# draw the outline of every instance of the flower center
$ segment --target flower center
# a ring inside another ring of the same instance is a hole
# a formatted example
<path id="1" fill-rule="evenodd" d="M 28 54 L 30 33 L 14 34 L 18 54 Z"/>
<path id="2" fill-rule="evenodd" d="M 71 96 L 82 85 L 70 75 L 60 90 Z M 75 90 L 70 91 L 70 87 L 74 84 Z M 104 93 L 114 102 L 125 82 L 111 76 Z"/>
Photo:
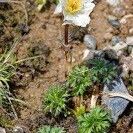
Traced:
<path id="1" fill-rule="evenodd" d="M 82 0 L 67 0 L 66 3 L 66 7 L 65 8 L 66 12 L 71 13 L 69 14 L 74 14 L 81 10 L 82 6 Z"/>

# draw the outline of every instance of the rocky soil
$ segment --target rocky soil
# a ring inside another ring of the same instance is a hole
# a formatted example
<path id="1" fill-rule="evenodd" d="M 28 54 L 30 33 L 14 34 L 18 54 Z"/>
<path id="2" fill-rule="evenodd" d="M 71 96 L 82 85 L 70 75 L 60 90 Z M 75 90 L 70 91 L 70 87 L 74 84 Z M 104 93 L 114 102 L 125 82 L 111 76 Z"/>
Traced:
<path id="1" fill-rule="evenodd" d="M 70 61 L 66 62 L 64 50 L 62 48 L 63 31 L 64 27 L 62 25 L 62 17 L 53 15 L 55 4 L 49 3 L 47 7 L 41 12 L 36 11 L 36 6 L 32 0 L 27 0 L 26 4 L 26 8 L 28 15 L 28 23 L 27 21 L 25 11 L 19 3 L 4 4 L 0 3 L 0 52 L 2 53 L 5 49 L 6 45 L 9 49 L 12 44 L 13 39 L 17 38 L 22 37 L 17 46 L 15 50 L 16 55 L 18 60 L 33 56 L 42 55 L 41 57 L 33 60 L 29 60 L 24 62 L 20 64 L 17 70 L 17 74 L 13 78 L 11 82 L 12 93 L 18 98 L 24 100 L 28 105 L 27 107 L 22 105 L 16 107 L 19 119 L 14 121 L 11 111 L 1 110 L 0 118 L 4 117 L 5 121 L 7 121 L 5 126 L 6 132 L 12 133 L 14 131 L 18 131 L 15 133 L 34 133 L 39 126 L 47 124 L 55 125 L 59 125 L 63 127 L 70 133 L 76 133 L 76 121 L 73 116 L 69 116 L 66 118 L 62 117 L 58 119 L 52 118 L 43 114 L 41 105 L 42 103 L 42 94 L 46 92 L 49 86 L 52 84 L 65 82 L 67 77 L 68 72 L 72 69 L 72 67 L 82 62 L 83 55 L 85 49 L 94 50 L 102 50 L 108 47 L 116 46 L 119 42 L 121 45 L 125 43 L 129 45 L 123 50 L 119 50 L 118 55 L 119 64 L 124 69 L 122 77 L 127 88 L 131 88 L 128 90 L 131 95 L 133 95 L 133 89 L 131 89 L 133 83 L 132 79 L 133 75 L 133 10 L 133 0 L 122 0 L 122 2 L 117 5 L 111 5 L 104 0 L 95 0 L 96 6 L 91 15 L 91 22 L 87 29 L 81 28 L 70 38 L 74 40 L 71 42 L 73 62 L 71 66 Z M 133 133 L 133 104 L 129 103 L 128 107 L 120 117 L 117 123 L 112 126 L 110 133 Z M 70 35 L 79 27 L 70 26 Z M 5 115 L 5 112 L 8 112 L 9 116 Z M 88 38 L 84 38 L 87 34 Z M 0 127 L 0 133 L 2 130 Z M 109 55 L 113 58 L 111 54 Z"/>

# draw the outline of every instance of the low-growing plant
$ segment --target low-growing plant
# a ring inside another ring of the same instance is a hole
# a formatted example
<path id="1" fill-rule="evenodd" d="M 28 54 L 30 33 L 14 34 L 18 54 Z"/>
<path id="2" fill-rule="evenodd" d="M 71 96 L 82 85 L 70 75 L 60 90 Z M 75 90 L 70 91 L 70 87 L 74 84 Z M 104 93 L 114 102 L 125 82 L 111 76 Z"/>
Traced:
<path id="1" fill-rule="evenodd" d="M 96 108 L 92 108 L 90 111 L 90 113 L 85 113 L 85 114 L 80 116 L 79 118 L 78 116 L 78 133 L 103 133 L 107 132 L 107 131 L 110 126 L 110 121 L 111 121 L 109 113 L 100 107 L 94 107 Z"/>
<path id="2" fill-rule="evenodd" d="M 0 54 L 0 106 L 2 106 L 3 102 L 4 99 L 8 99 L 7 98 L 10 93 L 9 88 L 9 83 L 8 83 L 13 75 L 15 74 L 16 66 L 15 62 L 16 60 L 15 56 L 12 54 L 12 50 L 8 51 L 8 53 L 5 49 L 5 52 L 2 54 Z"/>
<path id="3" fill-rule="evenodd" d="M 106 69 L 105 70 L 104 78 L 103 79 L 103 83 L 107 83 L 108 84 L 116 77 L 117 73 L 117 67 L 112 64 L 108 64 Z"/>
<path id="4" fill-rule="evenodd" d="M 15 117 L 17 118 L 17 114 L 13 105 L 13 102 L 12 101 L 18 102 L 22 104 L 26 105 L 26 103 L 18 99 L 16 99 L 10 91 L 9 83 L 11 80 L 12 76 L 16 74 L 16 69 L 18 68 L 18 64 L 24 61 L 33 59 L 36 57 L 31 57 L 24 59 L 20 60 L 16 60 L 16 58 L 14 52 L 15 48 L 18 43 L 18 40 L 16 40 L 9 51 L 5 50 L 5 52 L 1 54 L 0 55 L 0 106 L 3 107 L 3 105 L 8 105 L 9 108 L 9 104 L 13 112 Z"/>
<path id="5" fill-rule="evenodd" d="M 0 88 L 0 108 L 2 106 L 3 102 L 3 100 L 5 96 L 4 90 Z"/>
<path id="6" fill-rule="evenodd" d="M 56 127 L 46 126 L 44 126 L 40 128 L 39 129 L 37 133 L 65 133 L 64 128 Z"/>
<path id="7" fill-rule="evenodd" d="M 64 112 L 66 116 L 67 112 L 66 105 L 67 104 L 69 97 L 69 96 L 68 92 L 64 86 L 58 85 L 54 85 L 52 86 L 51 86 L 47 92 L 45 92 L 47 93 L 43 95 L 43 100 L 42 104 L 44 105 L 42 105 L 45 112 L 49 112 L 53 115 L 56 116 L 63 112 Z"/>
<path id="8" fill-rule="evenodd" d="M 11 53 L 10 52 L 12 51 L 6 52 L 5 50 L 5 53 L 1 54 L 0 57 L 0 81 L 1 87 L 6 86 L 8 88 L 9 88 L 8 81 L 10 81 L 10 79 L 15 73 L 16 67 L 16 63 L 15 65 L 16 60 L 15 56 Z"/>
<path id="9" fill-rule="evenodd" d="M 81 104 L 80 105 L 79 107 L 75 107 L 77 108 L 73 111 L 75 116 L 77 117 L 75 118 L 77 118 L 83 115 L 84 113 L 85 115 L 86 110 L 85 106 Z"/>
<path id="10" fill-rule="evenodd" d="M 13 124 L 9 118 L 6 118 L 8 117 L 1 114 L 0 115 L 0 126 L 3 127 L 8 128 L 12 128 L 13 126 Z"/>
<path id="11" fill-rule="evenodd" d="M 86 90 L 88 86 L 89 87 L 91 86 L 93 82 L 92 81 L 92 73 L 90 69 L 89 69 L 85 66 L 78 66 L 74 68 L 70 73 L 68 77 L 68 83 L 70 86 L 71 88 L 72 86 L 72 94 L 75 96 L 81 95 L 82 96 Z"/>
<path id="12" fill-rule="evenodd" d="M 116 77 L 117 73 L 117 67 L 109 62 L 103 59 L 99 58 L 95 58 L 89 61 L 89 66 L 90 64 L 93 74 L 93 81 L 99 83 L 109 83 Z"/>

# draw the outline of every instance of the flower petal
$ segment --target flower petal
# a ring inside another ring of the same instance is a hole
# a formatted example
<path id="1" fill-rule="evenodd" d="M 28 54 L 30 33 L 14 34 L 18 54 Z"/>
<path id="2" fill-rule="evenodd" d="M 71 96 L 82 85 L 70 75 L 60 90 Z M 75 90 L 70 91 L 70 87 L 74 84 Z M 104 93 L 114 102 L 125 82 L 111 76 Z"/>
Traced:
<path id="1" fill-rule="evenodd" d="M 85 3 L 89 2 L 90 3 L 94 1 L 95 0 L 84 0 Z"/>
<path id="2" fill-rule="evenodd" d="M 95 4 L 94 3 L 86 2 L 84 5 L 84 9 L 83 7 L 82 12 L 88 12 L 89 15 L 93 10 L 95 6 Z"/>
<path id="3" fill-rule="evenodd" d="M 57 14 L 62 13 L 63 9 L 63 3 L 64 5 L 63 0 L 59 0 L 59 2 L 55 10 L 54 14 Z"/>
<path id="4" fill-rule="evenodd" d="M 64 18 L 64 25 L 67 24 L 72 24 L 83 27 L 87 27 L 85 26 L 90 23 L 90 18 L 87 12 L 87 14 L 83 13 L 85 14 L 79 14 L 75 16 L 66 15 Z"/>
<path id="5" fill-rule="evenodd" d="M 66 13 L 65 11 L 63 12 L 64 16 L 64 24 L 72 24 L 83 27 L 87 27 L 85 26 L 90 23 L 90 17 L 89 16 L 91 12 L 92 12 L 94 7 L 95 7 L 95 4 L 93 3 L 89 3 L 94 0 L 84 0 L 84 5 L 82 9 L 79 13 L 72 15 Z"/>

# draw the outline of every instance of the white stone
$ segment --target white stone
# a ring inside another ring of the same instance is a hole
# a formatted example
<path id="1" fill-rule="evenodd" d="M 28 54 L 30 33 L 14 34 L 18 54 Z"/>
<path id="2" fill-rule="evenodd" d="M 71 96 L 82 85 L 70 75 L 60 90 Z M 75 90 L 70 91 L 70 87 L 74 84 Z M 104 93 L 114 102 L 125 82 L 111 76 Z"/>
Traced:
<path id="1" fill-rule="evenodd" d="M 6 133 L 5 129 L 1 127 L 0 128 L 0 133 Z"/>
<path id="2" fill-rule="evenodd" d="M 83 61 L 91 59 L 94 57 L 95 52 L 88 49 L 85 49 L 83 53 L 83 58 L 82 59 Z"/>
<path id="3" fill-rule="evenodd" d="M 121 2 L 121 0 L 106 0 L 108 4 L 112 6 L 116 6 L 120 4 Z"/>
<path id="4" fill-rule="evenodd" d="M 84 43 L 88 49 L 90 49 L 95 50 L 96 48 L 96 42 L 97 44 L 95 37 L 91 35 L 87 34 L 85 35 L 83 41 L 84 39 Z"/>
<path id="5" fill-rule="evenodd" d="M 126 39 L 126 43 L 129 45 L 133 45 L 133 36 L 128 37 Z"/>

